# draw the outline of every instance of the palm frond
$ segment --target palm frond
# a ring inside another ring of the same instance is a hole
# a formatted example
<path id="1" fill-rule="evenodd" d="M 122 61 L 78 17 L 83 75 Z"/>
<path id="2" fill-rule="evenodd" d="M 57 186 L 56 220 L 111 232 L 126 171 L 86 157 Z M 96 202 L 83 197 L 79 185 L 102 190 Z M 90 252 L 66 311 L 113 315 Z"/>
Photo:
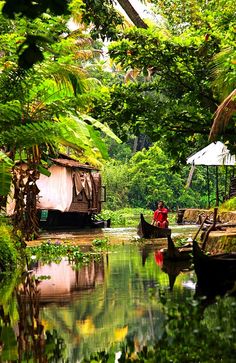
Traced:
<path id="1" fill-rule="evenodd" d="M 20 148 L 26 148 L 31 147 L 35 145 L 39 145 L 53 142 L 54 137 L 57 131 L 56 123 L 49 121 L 44 121 L 42 122 L 35 123 L 30 123 L 23 125 L 13 127 L 9 130 L 1 132 L 0 137 L 0 144 L 5 145 L 11 145 L 14 139 L 14 146 Z"/>
<path id="2" fill-rule="evenodd" d="M 5 103 L 0 103 L 0 117 L 1 123 L 0 130 L 5 129 L 8 127 L 19 123 L 19 120 L 21 120 L 22 114 L 22 109 L 20 104 L 21 103 L 16 100 Z"/>
<path id="3" fill-rule="evenodd" d="M 88 115 L 80 115 L 81 118 L 85 121 L 89 121 L 92 126 L 96 128 L 101 130 L 103 132 L 108 136 L 115 140 L 118 143 L 122 143 L 122 142 L 107 125 L 102 124 L 101 122 L 95 119 Z"/>
<path id="4" fill-rule="evenodd" d="M 221 100 L 227 97 L 236 87 L 235 64 L 236 66 L 236 53 L 235 48 L 231 47 L 227 47 L 222 50 L 214 56 L 213 61 L 212 71 L 212 75 L 214 79 L 212 83 L 214 88 L 220 96 Z"/>
<path id="5" fill-rule="evenodd" d="M 85 71 L 81 68 L 80 67 L 68 64 L 58 64 L 58 62 L 55 66 L 55 64 L 47 64 L 44 69 L 45 72 L 47 72 L 49 78 L 53 79 L 57 85 L 58 87 L 68 90 L 70 93 L 71 91 L 76 95 L 85 92 L 87 80 L 86 79 L 87 75 Z"/>
<path id="6" fill-rule="evenodd" d="M 0 196 L 7 196 L 10 190 L 11 183 L 12 177 L 11 172 L 13 164 L 13 162 L 4 152 L 0 150 Z"/>
<path id="7" fill-rule="evenodd" d="M 224 131 L 228 124 L 232 116 L 236 110 L 236 89 L 234 89 L 224 101 L 220 104 L 215 113 L 215 115 L 213 123 L 210 131 L 209 140 L 213 141 L 214 140 L 216 139 L 217 135 L 221 134 Z"/>

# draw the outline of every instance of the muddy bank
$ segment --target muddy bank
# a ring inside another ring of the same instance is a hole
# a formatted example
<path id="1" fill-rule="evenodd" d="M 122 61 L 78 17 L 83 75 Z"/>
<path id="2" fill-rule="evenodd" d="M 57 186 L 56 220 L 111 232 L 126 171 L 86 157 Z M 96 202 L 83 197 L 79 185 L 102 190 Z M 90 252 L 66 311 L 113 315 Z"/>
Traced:
<path id="1" fill-rule="evenodd" d="M 199 221 L 199 216 L 202 215 L 208 215 L 210 218 L 213 217 L 213 209 L 210 210 L 206 209 L 187 209 L 184 211 L 183 218 L 183 223 L 198 223 Z M 222 211 L 218 211 L 218 216 L 219 220 L 223 223 L 235 223 L 236 225 L 236 211 L 226 212 Z"/>

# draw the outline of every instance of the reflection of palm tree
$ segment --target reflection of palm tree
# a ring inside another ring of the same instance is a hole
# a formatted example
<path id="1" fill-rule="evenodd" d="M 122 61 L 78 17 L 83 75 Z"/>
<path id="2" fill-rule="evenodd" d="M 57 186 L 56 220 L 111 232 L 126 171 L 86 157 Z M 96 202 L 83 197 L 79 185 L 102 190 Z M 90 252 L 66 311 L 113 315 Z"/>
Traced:
<path id="1" fill-rule="evenodd" d="M 39 299 L 39 291 L 38 287 L 39 281 L 33 278 L 29 275 L 27 275 L 24 282 L 16 289 L 16 293 L 18 305 L 19 322 L 18 323 L 19 333 L 17 338 L 18 342 L 18 356 L 19 362 L 33 358 L 36 362 L 44 362 L 48 361 L 48 354 L 52 357 L 58 358 L 62 357 L 62 353 L 65 347 L 62 338 L 59 337 L 56 331 L 51 332 L 47 331 L 45 335 L 44 327 L 39 317 L 40 310 Z"/>

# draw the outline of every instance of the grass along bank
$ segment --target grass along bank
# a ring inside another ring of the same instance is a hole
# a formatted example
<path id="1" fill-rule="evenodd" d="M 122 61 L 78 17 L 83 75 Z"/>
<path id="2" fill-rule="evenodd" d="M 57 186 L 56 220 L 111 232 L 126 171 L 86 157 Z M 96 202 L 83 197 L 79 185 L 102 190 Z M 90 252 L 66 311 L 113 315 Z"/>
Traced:
<path id="1" fill-rule="evenodd" d="M 110 218 L 111 218 L 111 226 L 114 227 L 135 227 L 139 224 L 140 218 L 140 214 L 142 213 L 147 221 L 148 222 L 150 223 L 152 219 L 153 215 L 153 211 L 149 209 L 139 208 L 123 208 L 125 209 L 115 210 L 117 211 L 109 210 L 105 210 L 100 214 L 99 214 L 97 218 L 106 220 Z M 170 213 L 169 212 L 168 217 L 170 224 L 174 224 L 176 221 L 176 213 Z"/>

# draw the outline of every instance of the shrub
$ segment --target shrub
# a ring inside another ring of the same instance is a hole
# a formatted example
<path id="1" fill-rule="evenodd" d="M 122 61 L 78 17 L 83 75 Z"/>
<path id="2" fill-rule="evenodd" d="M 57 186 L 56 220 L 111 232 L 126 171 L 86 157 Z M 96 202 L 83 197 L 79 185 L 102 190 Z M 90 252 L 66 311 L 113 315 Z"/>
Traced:
<path id="1" fill-rule="evenodd" d="M 231 211 L 235 211 L 236 209 L 236 197 L 232 197 L 234 198 L 229 199 L 223 203 L 220 207 L 220 210 Z"/>
<path id="2" fill-rule="evenodd" d="M 13 270 L 16 266 L 17 260 L 17 251 L 15 247 L 14 240 L 12 236 L 11 227 L 3 223 L 0 226 L 0 272 L 9 271 Z"/>

